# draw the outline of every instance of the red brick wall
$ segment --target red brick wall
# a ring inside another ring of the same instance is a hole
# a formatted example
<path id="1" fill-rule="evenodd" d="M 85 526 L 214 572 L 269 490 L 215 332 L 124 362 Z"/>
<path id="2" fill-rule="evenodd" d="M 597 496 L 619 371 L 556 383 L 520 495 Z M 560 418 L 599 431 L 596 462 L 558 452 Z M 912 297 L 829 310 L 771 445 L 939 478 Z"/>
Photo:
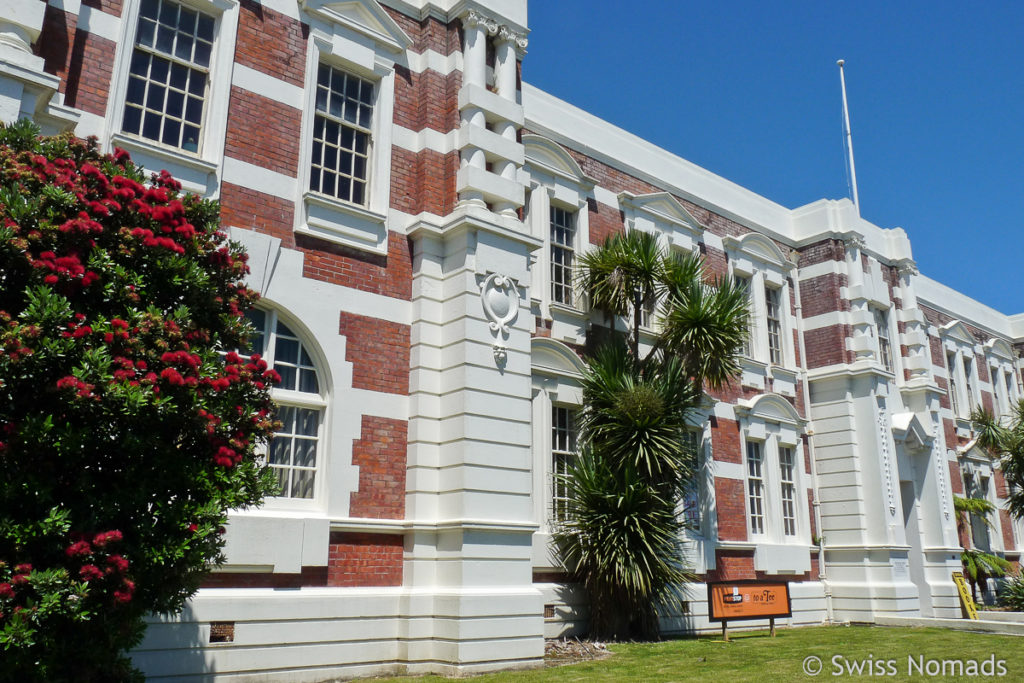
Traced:
<path id="1" fill-rule="evenodd" d="M 953 493 L 960 496 L 964 495 L 964 486 L 959 464 L 954 461 L 948 461 L 948 467 L 949 465 L 951 488 Z M 948 442 L 946 447 L 952 447 Z"/>
<path id="2" fill-rule="evenodd" d="M 430 149 L 415 153 L 395 146 L 392 151 L 390 207 L 411 215 L 427 212 L 442 216 L 449 214 L 454 208 L 457 198 L 455 190 L 456 176 L 459 165 L 458 152 L 453 152 L 443 155 Z"/>
<path id="3" fill-rule="evenodd" d="M 311 237 L 300 235 L 295 238 L 295 246 L 305 254 L 303 268 L 304 277 L 404 300 L 411 300 L 412 266 L 411 250 L 407 237 L 396 232 L 388 232 L 388 255 L 384 257 L 329 243 Z"/>
<path id="4" fill-rule="evenodd" d="M 428 50 L 432 50 L 442 55 L 448 55 L 461 49 L 458 20 L 447 25 L 432 16 L 419 21 L 387 6 L 383 7 L 392 18 L 413 41 L 412 51 L 422 53 Z"/>
<path id="5" fill-rule="evenodd" d="M 389 322 L 379 319 L 342 312 L 340 316 L 339 333 L 346 337 L 346 360 L 353 364 L 352 388 L 407 395 L 409 384 L 409 367 L 410 329 L 408 325 Z"/>
<path id="6" fill-rule="evenodd" d="M 460 115 L 458 109 L 458 92 L 461 86 L 461 72 L 456 71 L 443 75 L 431 69 L 418 73 L 410 71 L 407 67 L 397 66 L 395 70 L 395 88 L 394 123 L 416 132 L 429 128 L 445 133 L 457 129 L 460 124 Z"/>
<path id="7" fill-rule="evenodd" d="M 403 578 L 403 537 L 379 534 L 332 532 L 330 538 L 327 586 L 401 586 Z"/>
<path id="8" fill-rule="evenodd" d="M 739 423 L 734 420 L 724 419 L 713 415 L 710 419 L 712 438 L 712 447 L 714 460 L 721 462 L 742 463 Z"/>
<path id="9" fill-rule="evenodd" d="M 64 104 L 101 116 L 105 115 L 108 94 L 110 87 L 116 46 L 114 42 L 83 30 L 77 30 L 77 16 L 47 5 L 41 34 L 36 43 L 36 50 L 44 59 L 44 70 L 61 78 L 59 91 L 64 94 Z"/>
<path id="10" fill-rule="evenodd" d="M 718 535 L 720 539 L 732 541 L 747 541 L 746 512 L 744 489 L 744 482 L 739 480 L 715 477 L 715 503 L 718 522 Z"/>
<path id="11" fill-rule="evenodd" d="M 844 261 L 846 257 L 845 246 L 841 240 L 828 239 L 823 241 L 810 245 L 800 250 L 799 265 L 801 268 L 827 261 Z"/>
<path id="12" fill-rule="evenodd" d="M 362 420 L 361 438 L 353 443 L 352 463 L 359 467 L 359 491 L 351 493 L 350 517 L 389 519 L 400 519 L 404 517 L 407 436 L 408 426 L 405 421 L 363 415 Z"/>
<path id="13" fill-rule="evenodd" d="M 1012 520 L 1009 510 L 1000 509 L 999 514 L 1000 524 L 1003 538 L 1004 550 L 1010 551 L 1016 549 L 1013 533 Z"/>
<path id="14" fill-rule="evenodd" d="M 801 305 L 803 318 L 808 318 L 826 313 L 849 310 L 849 302 L 840 297 L 840 288 L 847 286 L 847 275 L 833 273 L 829 273 L 800 281 Z"/>
<path id="15" fill-rule="evenodd" d="M 755 578 L 752 550 L 729 550 L 717 549 L 716 554 L 716 569 L 708 573 L 707 580 L 712 581 L 722 581 L 751 579 Z"/>
<path id="16" fill-rule="evenodd" d="M 807 490 L 807 505 L 809 520 L 809 526 L 811 533 L 812 540 L 818 534 L 814 511 L 814 494 L 812 490 Z"/>
<path id="17" fill-rule="evenodd" d="M 305 77 L 307 26 L 298 21 L 264 6 L 253 0 L 241 0 L 236 45 L 235 62 L 249 67 L 298 86 L 304 86 Z"/>
<path id="18" fill-rule="evenodd" d="M 299 134 L 302 114 L 300 110 L 232 85 L 231 90 L 225 140 L 225 154 L 236 159 L 292 177 L 297 177 L 299 153 Z"/>
<path id="19" fill-rule="evenodd" d="M 600 203 L 593 199 L 588 199 L 588 220 L 589 240 L 591 244 L 602 245 L 611 236 L 624 231 L 622 212 L 616 208 Z"/>
<path id="20" fill-rule="evenodd" d="M 835 325 L 833 326 L 811 330 L 805 332 L 805 347 L 807 355 L 807 367 L 811 369 L 836 364 L 846 363 L 848 355 L 845 348 L 848 334 L 848 325 Z"/>
<path id="21" fill-rule="evenodd" d="M 997 498 L 1004 499 L 1008 498 L 1009 494 L 1007 483 L 1001 469 L 996 468 L 994 471 L 995 491 Z"/>

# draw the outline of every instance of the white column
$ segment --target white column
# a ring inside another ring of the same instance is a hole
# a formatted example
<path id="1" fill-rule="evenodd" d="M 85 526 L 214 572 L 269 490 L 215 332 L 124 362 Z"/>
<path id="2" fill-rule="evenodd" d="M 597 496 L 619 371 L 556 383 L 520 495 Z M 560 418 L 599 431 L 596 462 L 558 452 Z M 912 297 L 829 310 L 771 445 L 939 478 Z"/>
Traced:
<path id="1" fill-rule="evenodd" d="M 852 337 L 850 349 L 855 353 L 855 362 L 861 360 L 869 360 L 875 356 L 876 346 L 871 334 L 871 327 L 874 323 L 864 292 L 864 275 L 862 261 L 863 238 L 859 235 L 853 235 L 846 239 L 847 257 L 848 289 L 851 310 L 850 315 L 852 331 Z"/>
<path id="2" fill-rule="evenodd" d="M 501 25 L 496 42 L 495 83 L 498 95 L 513 102 L 517 100 L 517 41 L 526 42 L 524 37 L 519 36 L 506 26 Z M 517 126 L 512 121 L 501 121 L 494 125 L 494 131 L 506 139 L 515 141 L 517 133 Z M 505 179 L 515 181 L 518 167 L 514 161 L 504 160 L 496 165 L 495 171 Z M 514 217 L 516 216 L 516 206 L 508 202 L 501 202 L 494 205 L 495 212 Z"/>
<path id="3" fill-rule="evenodd" d="M 486 87 L 486 55 L 488 34 L 496 31 L 497 27 L 495 23 L 471 9 L 463 19 L 464 38 L 463 53 L 464 60 L 463 73 L 463 87 L 470 86 Z M 460 162 L 463 167 L 472 166 L 482 169 L 486 169 L 486 158 L 483 150 L 476 147 L 468 146 L 462 149 Z M 486 121 L 484 111 L 477 107 L 467 107 L 460 112 L 462 124 L 486 129 Z M 485 205 L 482 193 L 470 190 L 460 193 L 460 201 L 481 206 Z"/>
<path id="4" fill-rule="evenodd" d="M 905 364 L 910 374 L 910 379 L 918 378 L 929 379 L 931 365 L 929 344 L 926 333 L 926 322 L 922 313 L 918 308 L 918 304 L 911 278 L 918 273 L 913 261 L 904 261 L 898 264 L 900 279 L 900 294 L 902 302 L 902 317 L 904 324 L 904 332 L 901 339 L 908 349 L 908 357 Z"/>

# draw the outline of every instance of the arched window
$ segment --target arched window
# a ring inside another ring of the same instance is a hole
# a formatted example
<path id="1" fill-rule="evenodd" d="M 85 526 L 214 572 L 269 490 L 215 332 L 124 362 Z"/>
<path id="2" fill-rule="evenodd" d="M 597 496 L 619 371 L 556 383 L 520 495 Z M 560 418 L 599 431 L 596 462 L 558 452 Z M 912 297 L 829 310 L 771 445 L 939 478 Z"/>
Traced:
<path id="1" fill-rule="evenodd" d="M 259 353 L 271 368 L 280 373 L 281 381 L 272 391 L 272 396 L 278 407 L 277 417 L 283 425 L 270 442 L 265 464 L 275 472 L 280 489 L 279 498 L 300 499 L 312 499 L 316 497 L 317 474 L 323 458 L 321 451 L 324 409 L 326 404 L 322 391 L 322 383 L 313 360 L 297 334 L 272 310 L 253 309 L 246 315 L 257 331 L 250 341 L 246 354 Z"/>

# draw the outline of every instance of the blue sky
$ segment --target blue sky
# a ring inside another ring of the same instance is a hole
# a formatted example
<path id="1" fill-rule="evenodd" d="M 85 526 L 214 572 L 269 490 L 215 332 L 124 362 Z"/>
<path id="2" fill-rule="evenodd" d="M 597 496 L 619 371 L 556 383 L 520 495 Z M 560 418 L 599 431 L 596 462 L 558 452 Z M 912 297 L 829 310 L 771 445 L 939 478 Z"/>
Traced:
<path id="1" fill-rule="evenodd" d="M 907 230 L 921 272 L 1005 313 L 1024 313 L 1024 172 L 1024 73 L 1021 67 L 1024 3 L 897 0 L 844 3 L 739 1 L 726 2 L 531 0 L 529 7 L 531 33 L 523 77 L 532 84 L 789 208 L 821 199 L 849 196 L 843 141 L 841 94 L 836 59 L 844 58 L 862 217 L 882 227 Z"/>

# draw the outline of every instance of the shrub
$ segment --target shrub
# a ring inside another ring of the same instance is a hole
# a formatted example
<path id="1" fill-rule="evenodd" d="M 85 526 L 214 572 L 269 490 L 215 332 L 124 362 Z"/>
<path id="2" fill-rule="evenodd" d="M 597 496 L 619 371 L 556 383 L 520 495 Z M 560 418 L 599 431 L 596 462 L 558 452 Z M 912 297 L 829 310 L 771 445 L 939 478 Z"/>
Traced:
<path id="1" fill-rule="evenodd" d="M 274 487 L 270 474 L 258 465 L 255 449 L 269 438 L 274 424 L 268 386 L 276 376 L 257 355 L 247 359 L 222 350 L 241 347 L 248 329 L 242 314 L 257 298 L 242 282 L 247 270 L 243 251 L 218 230 L 218 205 L 182 192 L 180 184 L 165 172 L 147 179 L 122 150 L 102 156 L 94 143 L 67 136 L 42 138 L 25 122 L 0 129 L 0 466 L 0 639 L 4 672 L 14 680 L 79 681 L 128 679 L 134 675 L 124 652 L 140 640 L 147 612 L 174 612 L 194 593 L 209 566 L 220 561 L 226 510 L 258 504 Z"/>
<path id="2" fill-rule="evenodd" d="M 1024 611 L 1024 577 L 1020 574 L 1016 574 L 1006 579 L 1001 587 L 999 591 L 998 601 L 1000 606 L 1011 608 L 1014 611 Z"/>

